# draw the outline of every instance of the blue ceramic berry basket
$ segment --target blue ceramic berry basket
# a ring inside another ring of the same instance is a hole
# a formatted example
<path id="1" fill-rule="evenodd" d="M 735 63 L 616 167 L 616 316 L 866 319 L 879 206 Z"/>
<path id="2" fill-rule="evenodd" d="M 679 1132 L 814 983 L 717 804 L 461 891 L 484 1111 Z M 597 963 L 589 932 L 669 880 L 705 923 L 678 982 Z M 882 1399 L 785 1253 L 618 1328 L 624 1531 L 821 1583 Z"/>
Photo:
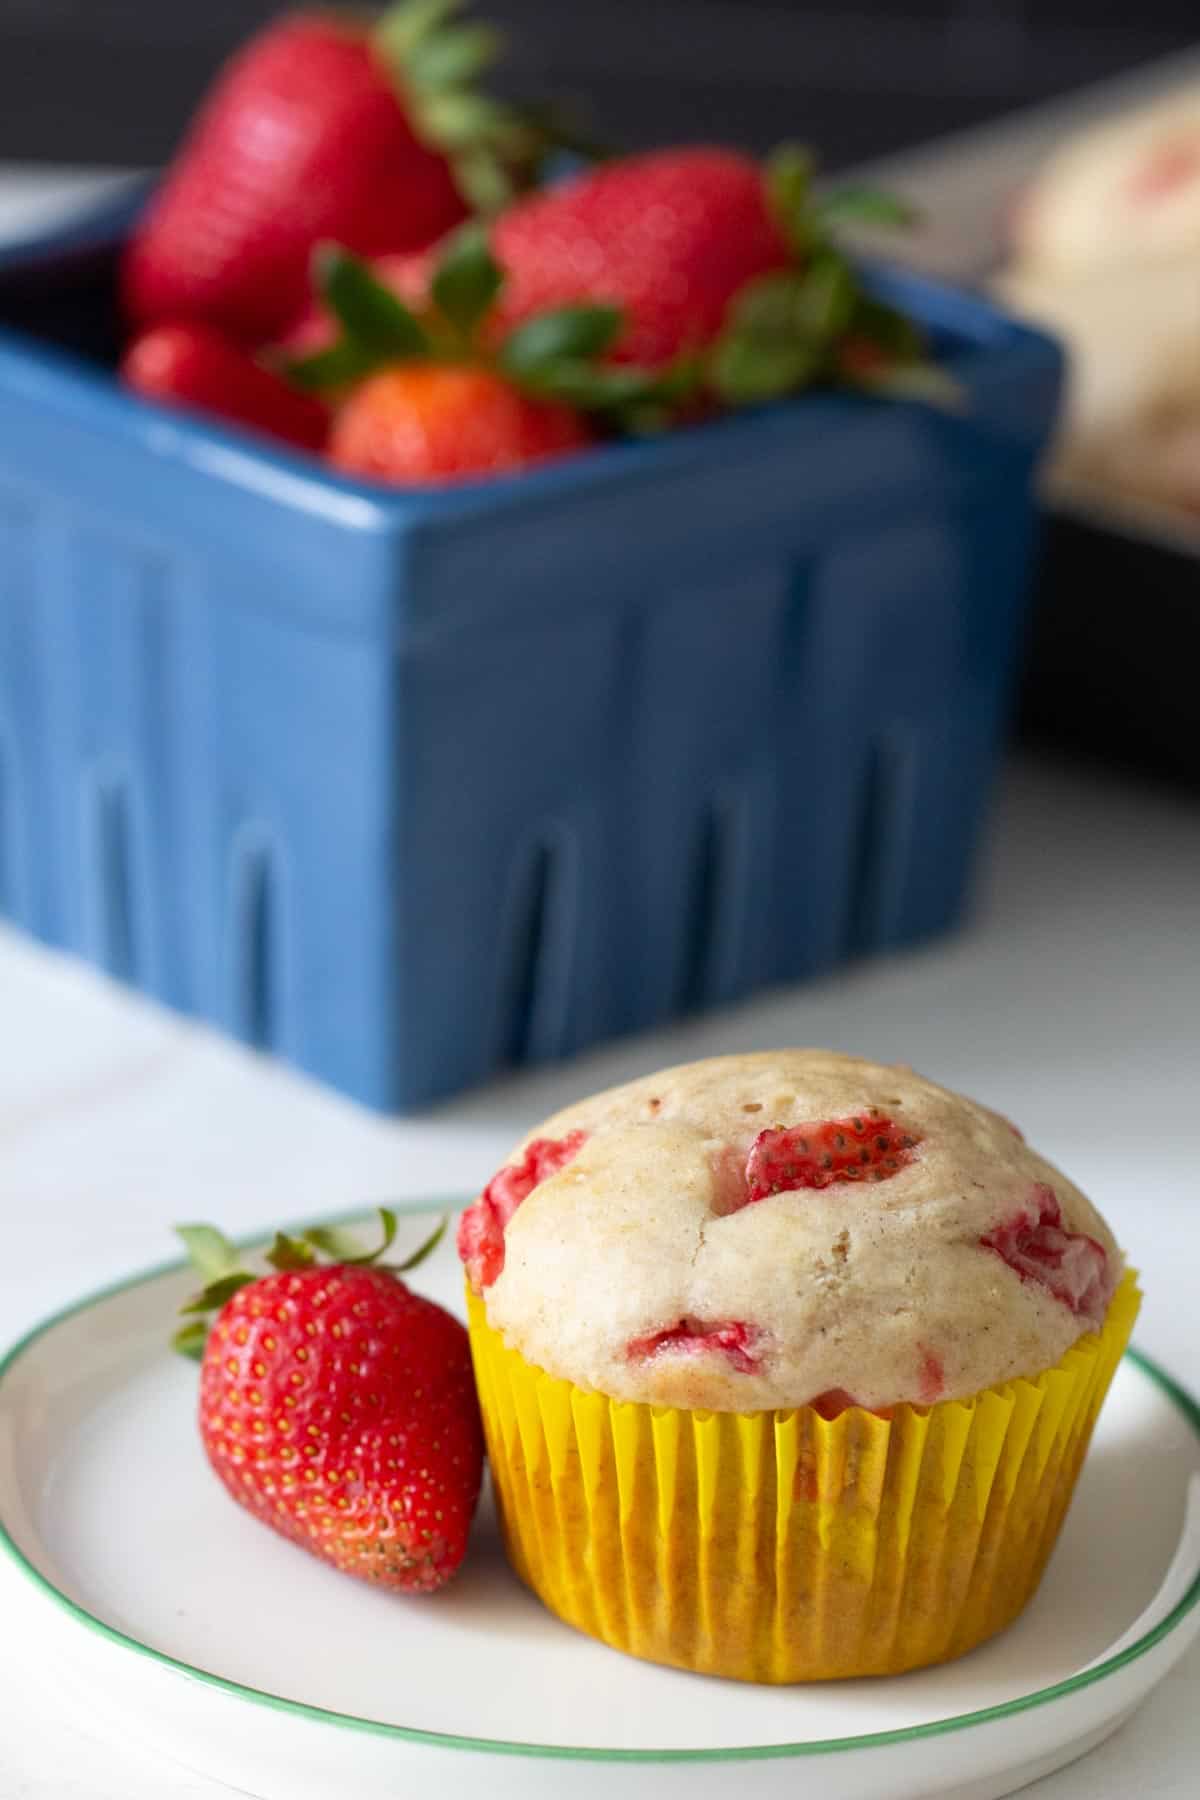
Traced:
<path id="1" fill-rule="evenodd" d="M 1061 363 L 1054 345 L 977 300 L 907 275 L 880 276 L 879 287 L 929 327 L 969 400 L 963 416 L 825 393 L 643 444 L 608 447 L 534 474 L 449 490 L 400 493 L 336 478 L 312 461 L 138 402 L 112 378 L 112 219 L 0 258 L 0 914 L 174 1006 L 204 1017 L 379 1108 L 413 1108 L 481 1080 L 504 1065 L 546 1058 L 942 930 L 959 917 L 1006 716 L 1023 617 L 1033 521 L 1031 474 L 1055 410 Z"/>

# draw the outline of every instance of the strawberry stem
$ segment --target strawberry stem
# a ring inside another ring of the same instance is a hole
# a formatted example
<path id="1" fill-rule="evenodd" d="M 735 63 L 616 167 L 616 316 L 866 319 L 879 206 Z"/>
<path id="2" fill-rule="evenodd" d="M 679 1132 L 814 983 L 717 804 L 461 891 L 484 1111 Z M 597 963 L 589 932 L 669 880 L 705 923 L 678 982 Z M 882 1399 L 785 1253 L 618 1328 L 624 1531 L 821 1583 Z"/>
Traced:
<path id="1" fill-rule="evenodd" d="M 382 1242 L 373 1250 L 362 1252 L 356 1236 L 340 1227 L 333 1226 L 312 1228 L 303 1234 L 303 1241 L 313 1249 L 329 1256 L 338 1263 L 349 1266 L 365 1266 L 376 1262 L 386 1251 L 394 1240 L 397 1228 L 397 1216 L 390 1208 L 380 1206 L 378 1212 L 382 1233 Z"/>
<path id="2" fill-rule="evenodd" d="M 449 1215 L 443 1217 L 431 1235 L 404 1261 L 397 1265 L 383 1265 L 398 1273 L 408 1273 L 421 1265 L 433 1254 L 445 1236 L 449 1226 Z"/>
<path id="3" fill-rule="evenodd" d="M 763 171 L 768 201 L 793 257 L 792 267 L 754 280 L 736 296 L 723 329 L 708 351 L 706 379 L 718 399 L 732 406 L 761 404 L 821 383 L 920 401 L 940 408 L 961 409 L 963 395 L 957 384 L 933 363 L 921 333 L 906 315 L 871 295 L 853 263 L 834 238 L 832 227 L 848 221 L 893 226 L 910 225 L 914 215 L 904 202 L 863 186 L 818 199 L 813 191 L 814 159 L 804 147 L 786 143 L 770 156 Z"/>
<path id="4" fill-rule="evenodd" d="M 390 360 L 426 354 L 430 347 L 429 336 L 413 313 L 388 289 L 375 279 L 367 265 L 336 244 L 322 243 L 314 250 L 314 280 L 347 337 L 353 339 L 363 350 Z"/>
<path id="5" fill-rule="evenodd" d="M 195 1319 L 182 1326 L 171 1336 L 171 1346 L 176 1352 L 192 1360 L 201 1361 L 206 1347 L 209 1327 L 207 1320 Z"/>
<path id="6" fill-rule="evenodd" d="M 241 1256 L 234 1244 L 214 1227 L 204 1224 L 178 1225 L 175 1230 L 184 1244 L 193 1267 L 208 1281 L 214 1281 L 238 1268 Z"/>
<path id="7" fill-rule="evenodd" d="M 485 231 L 478 223 L 471 222 L 454 233 L 443 250 L 432 278 L 431 297 L 434 306 L 443 318 L 469 346 L 503 286 L 503 274 L 491 252 Z"/>
<path id="8" fill-rule="evenodd" d="M 504 48 L 503 36 L 487 25 L 461 21 L 466 0 L 402 0 L 385 12 L 372 31 L 371 41 L 419 135 L 428 146 L 446 155 L 462 196 L 477 213 L 492 214 L 501 209 L 520 190 L 536 182 L 548 157 L 564 149 L 582 155 L 584 141 L 550 109 L 518 106 L 476 91 L 475 83 L 493 69 Z"/>
<path id="9" fill-rule="evenodd" d="M 204 1279 L 204 1286 L 179 1307 L 185 1322 L 172 1336 L 172 1348 L 198 1361 L 203 1355 L 211 1319 L 239 1290 L 260 1278 L 243 1265 L 242 1253 L 216 1228 L 205 1225 L 186 1225 L 175 1227 L 188 1252 L 189 1260 Z M 394 1241 L 398 1226 L 396 1211 L 383 1205 L 377 1209 L 382 1241 L 365 1253 L 357 1235 L 339 1226 L 314 1226 L 295 1238 L 278 1230 L 263 1260 L 276 1271 L 301 1270 L 315 1266 L 321 1256 L 327 1257 L 331 1267 L 377 1267 L 399 1276 L 418 1267 L 434 1252 L 448 1228 L 448 1216 L 442 1218 L 432 1234 L 399 1265 L 379 1262 Z"/>

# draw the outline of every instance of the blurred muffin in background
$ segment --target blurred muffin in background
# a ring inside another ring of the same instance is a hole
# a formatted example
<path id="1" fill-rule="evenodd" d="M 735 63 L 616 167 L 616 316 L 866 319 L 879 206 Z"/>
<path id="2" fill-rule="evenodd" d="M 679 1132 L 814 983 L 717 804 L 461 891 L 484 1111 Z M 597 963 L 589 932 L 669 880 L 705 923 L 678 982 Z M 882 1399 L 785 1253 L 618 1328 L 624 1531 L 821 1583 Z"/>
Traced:
<path id="1" fill-rule="evenodd" d="M 1183 513 L 1200 514 L 1200 91 L 1199 87 L 1178 93 L 1072 136 L 1051 155 L 1013 212 L 1011 259 L 995 286 L 1010 304 L 1064 339 L 1070 352 L 1071 372 L 1055 477 Z"/>

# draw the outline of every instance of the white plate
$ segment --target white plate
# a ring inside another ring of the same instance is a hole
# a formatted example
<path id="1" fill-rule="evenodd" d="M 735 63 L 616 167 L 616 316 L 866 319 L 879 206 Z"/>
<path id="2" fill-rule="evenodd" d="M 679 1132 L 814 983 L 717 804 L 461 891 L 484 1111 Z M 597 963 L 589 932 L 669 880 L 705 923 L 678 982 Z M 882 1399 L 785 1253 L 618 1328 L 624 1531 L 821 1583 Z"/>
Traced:
<path id="1" fill-rule="evenodd" d="M 29 1636 L 32 1662 L 117 1731 L 264 1800 L 396 1800 L 428 1783 L 446 1800 L 610 1796 L 617 1764 L 625 1791 L 662 1800 L 705 1800 L 752 1776 L 757 1800 L 793 1799 L 799 1787 L 823 1800 L 920 1800 L 936 1794 L 992 1800 L 1076 1757 L 1121 1724 L 1200 1632 L 1198 1549 L 1179 1557 L 1190 1483 L 1200 1471 L 1200 1409 L 1149 1363 L 1132 1356 L 1119 1373 L 1060 1545 L 1036 1602 L 1004 1637 L 957 1663 L 898 1679 L 775 1690 L 714 1681 L 636 1663 L 569 1631 L 541 1609 L 508 1572 L 486 1507 L 464 1572 L 449 1590 L 431 1599 L 398 1599 L 349 1582 L 270 1534 L 231 1503 L 206 1468 L 194 1427 L 195 1369 L 164 1349 L 174 1310 L 191 1278 L 177 1267 L 148 1274 L 82 1302 L 24 1338 L 0 1367 L 0 1617 Z M 461 1281 L 452 1250 L 445 1246 L 417 1278 L 425 1290 L 457 1307 Z M 414 1242 L 429 1216 L 411 1221 Z"/>

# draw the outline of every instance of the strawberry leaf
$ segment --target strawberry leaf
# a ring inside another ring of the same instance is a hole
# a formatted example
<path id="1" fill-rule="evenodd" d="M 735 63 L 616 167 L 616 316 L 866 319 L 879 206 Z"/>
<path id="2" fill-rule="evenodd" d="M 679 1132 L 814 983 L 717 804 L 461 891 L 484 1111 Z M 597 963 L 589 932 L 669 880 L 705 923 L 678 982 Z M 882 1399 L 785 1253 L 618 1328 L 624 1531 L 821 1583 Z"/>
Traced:
<path id="1" fill-rule="evenodd" d="M 455 89 L 440 93 L 434 93 L 422 101 L 419 108 L 420 123 L 425 133 L 449 152 L 484 144 L 517 148 L 526 131 L 518 116 L 503 103 L 465 89 Z"/>
<path id="2" fill-rule="evenodd" d="M 727 326 L 709 354 L 709 379 L 716 394 L 729 405 L 754 405 L 781 397 L 812 381 L 820 370 L 832 317 L 830 309 L 832 294 L 817 265 L 807 270 L 793 270 L 762 278 L 750 284 L 736 300 Z M 845 306 L 852 310 L 853 295 Z"/>
<path id="3" fill-rule="evenodd" d="M 832 341 L 848 328 L 859 306 L 860 286 L 850 266 L 836 250 L 822 250 L 805 267 L 762 277 L 749 284 L 736 299 L 730 315 L 730 334 L 766 349 L 795 348 L 798 343 L 811 347 Z"/>
<path id="4" fill-rule="evenodd" d="M 375 1261 L 389 1249 L 395 1237 L 397 1229 L 397 1216 L 393 1210 L 381 1205 L 377 1210 L 382 1233 L 382 1241 L 375 1250 L 359 1259 L 360 1263 L 367 1264 Z"/>
<path id="5" fill-rule="evenodd" d="M 502 210 L 514 196 L 516 186 L 503 161 L 485 146 L 468 146 L 456 151 L 450 160 L 456 185 L 465 200 L 478 215 L 491 216 Z"/>
<path id="6" fill-rule="evenodd" d="M 356 1233 L 339 1226 L 314 1227 L 304 1233 L 304 1241 L 307 1246 L 338 1263 L 353 1263 L 362 1256 L 362 1244 Z"/>
<path id="7" fill-rule="evenodd" d="M 821 352 L 818 346 L 797 338 L 792 341 L 756 341 L 752 336 L 731 334 L 718 341 L 709 362 L 710 383 L 720 399 L 731 405 L 756 405 L 782 397 L 799 389 L 815 378 L 821 366 Z"/>
<path id="8" fill-rule="evenodd" d="M 816 207 L 817 216 L 823 225 L 859 224 L 887 228 L 910 228 L 920 221 L 920 211 L 901 197 L 866 186 L 857 186 L 837 189 L 820 199 Z"/>
<path id="9" fill-rule="evenodd" d="M 430 347 L 429 337 L 416 317 L 390 289 L 379 281 L 365 262 L 336 244 L 319 244 L 314 253 L 314 277 L 316 286 L 343 330 L 346 339 L 362 351 L 390 361 L 428 355 Z"/>
<path id="10" fill-rule="evenodd" d="M 588 410 L 618 409 L 647 398 L 653 386 L 653 376 L 646 371 L 628 366 L 611 366 L 580 360 L 565 359 L 524 372 L 520 383 L 527 391 Z"/>
<path id="11" fill-rule="evenodd" d="M 801 270 L 791 269 L 783 272 L 763 276 L 751 281 L 736 295 L 729 314 L 730 323 L 737 332 L 762 339 L 785 340 L 795 336 L 796 318 L 806 276 Z"/>
<path id="12" fill-rule="evenodd" d="M 433 1254 L 444 1237 L 449 1226 L 449 1217 L 445 1216 L 440 1222 L 431 1235 L 404 1261 L 397 1265 L 390 1265 L 398 1273 L 407 1273 L 417 1268 Z"/>
<path id="13" fill-rule="evenodd" d="M 829 341 L 839 336 L 848 328 L 855 313 L 859 297 L 858 282 L 848 263 L 837 252 L 823 252 L 813 259 L 803 277 L 796 298 L 796 324 L 802 334 L 819 341 Z"/>
<path id="14" fill-rule="evenodd" d="M 778 147 L 766 161 L 765 178 L 768 201 L 777 223 L 793 252 L 799 255 L 805 255 L 813 242 L 812 183 L 815 164 L 811 153 L 801 145 L 788 143 Z"/>
<path id="15" fill-rule="evenodd" d="M 674 421 L 682 404 L 699 393 L 703 384 L 703 366 L 699 359 L 685 353 L 665 368 L 650 368 L 627 364 L 614 365 L 568 358 L 526 371 L 519 377 L 519 385 L 527 392 L 567 404 L 598 415 L 617 431 L 638 434 L 660 431 Z"/>
<path id="16" fill-rule="evenodd" d="M 503 46 L 503 38 L 486 25 L 459 22 L 464 0 L 405 0 L 386 12 L 372 32 L 372 45 L 419 137 L 448 160 L 458 192 L 477 213 L 490 214 L 502 209 L 518 189 L 533 185 L 551 156 L 563 150 L 581 154 L 595 153 L 555 111 L 499 101 L 476 91 L 472 84 L 489 70 Z"/>
<path id="17" fill-rule="evenodd" d="M 480 225 L 472 222 L 455 233 L 438 263 L 431 284 L 432 299 L 439 312 L 468 340 L 490 309 L 503 284 L 504 274 L 491 251 L 486 233 Z"/>
<path id="18" fill-rule="evenodd" d="M 303 357 L 279 359 L 279 372 L 293 384 L 309 392 L 318 393 L 351 386 L 380 366 L 381 358 L 377 353 L 343 339 L 328 348 Z"/>
<path id="19" fill-rule="evenodd" d="M 176 1233 L 183 1242 L 190 1262 L 207 1284 L 239 1270 L 241 1258 L 239 1251 L 218 1229 L 205 1224 L 175 1226 Z"/>
<path id="20" fill-rule="evenodd" d="M 218 1310 L 236 1293 L 257 1278 L 242 1269 L 212 1282 L 179 1309 L 182 1315 L 201 1314 Z"/>
<path id="21" fill-rule="evenodd" d="M 335 1262 L 355 1266 L 366 1266 L 378 1260 L 387 1250 L 395 1238 L 397 1227 L 397 1216 L 390 1208 L 380 1206 L 378 1212 L 382 1233 L 382 1242 L 373 1250 L 363 1254 L 357 1236 L 339 1227 L 316 1227 L 304 1233 L 304 1240 L 307 1244 L 333 1258 Z"/>
<path id="22" fill-rule="evenodd" d="M 426 92 L 445 91 L 475 80 L 496 62 L 502 46 L 502 35 L 490 26 L 478 24 L 430 32 L 413 44 L 406 57 L 405 68 L 408 80 Z"/>
<path id="23" fill-rule="evenodd" d="M 925 359 L 926 347 L 922 333 L 909 316 L 865 293 L 860 295 L 850 328 L 851 336 L 868 340 L 896 362 L 916 362 Z"/>
<path id="24" fill-rule="evenodd" d="M 965 390 L 945 371 L 930 363 L 887 364 L 878 368 L 843 369 L 842 380 L 866 393 L 889 399 L 915 401 L 947 413 L 960 414 L 967 410 L 968 402 Z"/>
<path id="25" fill-rule="evenodd" d="M 312 1248 L 302 1240 L 292 1238 L 281 1232 L 277 1232 L 271 1248 L 266 1252 L 265 1259 L 270 1266 L 280 1272 L 310 1267 L 316 1259 Z"/>
<path id="26" fill-rule="evenodd" d="M 535 316 L 510 334 L 499 351 L 498 362 L 503 370 L 518 379 L 550 369 L 553 364 L 565 360 L 585 360 L 601 354 L 614 343 L 623 325 L 623 310 L 617 306 L 578 304 L 564 307 Z"/>
<path id="27" fill-rule="evenodd" d="M 183 1325 L 171 1336 L 171 1348 L 192 1360 L 202 1361 L 208 1335 L 208 1324 L 202 1319 L 194 1319 Z"/>
<path id="28" fill-rule="evenodd" d="M 464 0 L 401 0 L 400 4 L 390 6 L 374 26 L 373 39 L 376 49 L 388 60 L 406 62 L 410 54 L 446 25 L 463 8 Z"/>

